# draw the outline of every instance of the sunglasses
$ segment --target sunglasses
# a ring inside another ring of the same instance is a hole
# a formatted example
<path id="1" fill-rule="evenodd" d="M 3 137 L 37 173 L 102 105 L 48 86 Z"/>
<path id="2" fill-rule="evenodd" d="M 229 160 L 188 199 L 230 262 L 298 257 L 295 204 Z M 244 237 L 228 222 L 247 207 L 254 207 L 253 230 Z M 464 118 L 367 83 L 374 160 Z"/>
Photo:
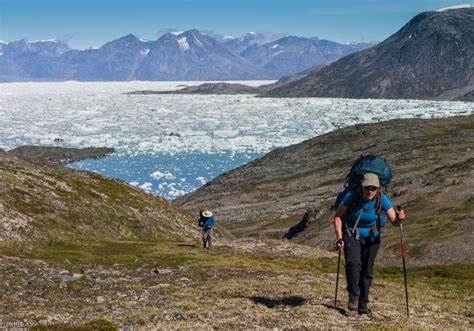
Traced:
<path id="1" fill-rule="evenodd" d="M 374 191 L 378 190 L 378 187 L 372 186 L 365 186 L 367 187 L 362 187 L 367 191 Z"/>

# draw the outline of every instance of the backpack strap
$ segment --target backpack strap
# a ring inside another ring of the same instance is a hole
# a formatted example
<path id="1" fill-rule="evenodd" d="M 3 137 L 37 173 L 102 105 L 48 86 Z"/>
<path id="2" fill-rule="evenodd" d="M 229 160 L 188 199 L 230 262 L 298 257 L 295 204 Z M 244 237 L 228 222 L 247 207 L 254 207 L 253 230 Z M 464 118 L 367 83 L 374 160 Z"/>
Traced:
<path id="1" fill-rule="evenodd" d="M 381 233 L 382 224 L 381 223 L 381 219 L 382 203 L 383 193 L 379 190 L 377 193 L 376 200 L 377 198 L 376 203 L 375 209 L 377 216 L 377 218 L 376 227 L 379 233 Z"/>
<path id="2" fill-rule="evenodd" d="M 359 235 L 359 231 L 357 227 L 362 215 L 362 214 L 364 211 L 365 210 L 361 209 L 359 214 L 354 225 L 352 232 L 353 235 L 355 235 L 355 239 L 358 240 L 360 236 Z"/>

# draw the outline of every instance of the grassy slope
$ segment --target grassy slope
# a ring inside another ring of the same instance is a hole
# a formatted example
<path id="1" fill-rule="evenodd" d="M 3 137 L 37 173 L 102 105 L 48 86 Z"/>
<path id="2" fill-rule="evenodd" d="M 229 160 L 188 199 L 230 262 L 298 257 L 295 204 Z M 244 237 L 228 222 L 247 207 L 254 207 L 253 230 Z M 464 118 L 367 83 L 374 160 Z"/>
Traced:
<path id="1" fill-rule="evenodd" d="M 9 156 L 4 152 L 0 152 L 0 215 L 2 230 L 0 237 L 3 246 L 19 243 L 24 247 L 78 243 L 86 244 L 95 242 L 119 240 L 160 241 L 188 237 L 192 240 L 197 238 L 196 228 L 192 226 L 192 218 L 165 201 L 126 184 L 91 173 L 75 171 L 58 165 L 39 162 L 32 163 Z"/>

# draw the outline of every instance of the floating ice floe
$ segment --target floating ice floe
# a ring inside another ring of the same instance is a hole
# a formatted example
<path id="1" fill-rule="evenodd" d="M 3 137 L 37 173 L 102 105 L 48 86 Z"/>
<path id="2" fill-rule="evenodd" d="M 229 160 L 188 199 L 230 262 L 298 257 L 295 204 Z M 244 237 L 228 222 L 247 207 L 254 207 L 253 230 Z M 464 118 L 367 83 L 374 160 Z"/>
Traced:
<path id="1" fill-rule="evenodd" d="M 167 179 L 171 180 L 175 180 L 176 178 L 174 175 L 169 172 L 154 171 L 150 176 L 157 180 L 164 178 Z"/>

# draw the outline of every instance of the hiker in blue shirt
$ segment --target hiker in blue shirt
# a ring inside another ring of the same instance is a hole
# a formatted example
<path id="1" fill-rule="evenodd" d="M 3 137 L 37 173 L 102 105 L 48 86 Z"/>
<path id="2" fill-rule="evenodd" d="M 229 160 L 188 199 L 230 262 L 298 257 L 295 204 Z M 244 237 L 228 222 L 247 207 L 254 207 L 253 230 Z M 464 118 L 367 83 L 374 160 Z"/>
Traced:
<path id="1" fill-rule="evenodd" d="M 380 227 L 384 225 L 387 219 L 393 224 L 404 219 L 405 215 L 403 209 L 396 212 L 390 199 L 381 192 L 379 178 L 374 173 L 366 173 L 356 191 L 349 192 L 345 195 L 337 209 L 334 221 L 334 225 L 337 238 L 336 249 L 344 249 L 345 265 L 347 284 L 347 290 L 349 295 L 348 308 L 352 311 L 357 311 L 360 315 L 369 313 L 368 305 L 369 299 L 369 290 L 372 279 L 373 266 L 380 244 Z"/>
<path id="2" fill-rule="evenodd" d="M 215 225 L 215 221 L 213 215 L 211 211 L 202 209 L 200 212 L 198 222 L 198 226 L 202 228 L 202 233 L 203 247 L 206 248 L 211 249 L 212 247 L 212 229 L 213 229 Z"/>

